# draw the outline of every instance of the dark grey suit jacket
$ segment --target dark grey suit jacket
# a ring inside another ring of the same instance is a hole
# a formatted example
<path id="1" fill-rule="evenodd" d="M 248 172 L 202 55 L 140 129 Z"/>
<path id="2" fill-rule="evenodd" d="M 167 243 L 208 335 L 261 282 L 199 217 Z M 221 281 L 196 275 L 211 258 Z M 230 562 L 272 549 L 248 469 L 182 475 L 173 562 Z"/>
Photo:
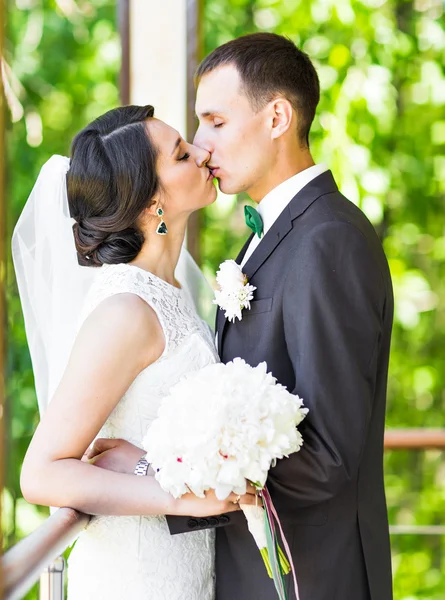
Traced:
<path id="1" fill-rule="evenodd" d="M 381 244 L 372 226 L 360 210 L 340 194 L 331 173 L 326 171 L 299 192 L 281 214 L 243 268 L 251 284 L 257 287 L 250 311 L 245 310 L 241 321 L 229 324 L 220 310 L 217 319 L 220 360 L 227 362 L 239 356 L 253 366 L 264 360 L 279 382 L 303 399 L 310 412 L 300 427 L 304 440 L 303 450 L 278 463 L 270 472 L 267 483 L 290 545 L 300 589 L 300 600 L 392 600 L 392 591 L 389 538 L 383 476 L 383 443 L 388 365 L 393 312 L 393 296 L 389 269 Z M 275 600 L 277 595 L 241 513 L 237 513 L 216 530 L 217 600 Z M 171 530 L 190 530 L 189 519 L 181 522 L 170 521 Z M 241 263 L 251 237 L 236 260 Z M 205 519 L 193 529 L 209 526 Z"/>

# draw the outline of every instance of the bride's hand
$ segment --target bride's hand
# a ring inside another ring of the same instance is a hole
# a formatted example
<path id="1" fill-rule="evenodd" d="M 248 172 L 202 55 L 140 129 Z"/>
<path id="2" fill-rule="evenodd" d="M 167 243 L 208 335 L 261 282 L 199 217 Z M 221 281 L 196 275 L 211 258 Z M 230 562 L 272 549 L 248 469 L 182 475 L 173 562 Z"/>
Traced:
<path id="1" fill-rule="evenodd" d="M 221 501 L 216 496 L 214 490 L 205 491 L 205 498 L 200 498 L 191 493 L 184 495 L 175 501 L 175 507 L 174 514 L 184 516 L 203 517 L 223 514 L 240 510 L 240 504 L 245 504 L 254 505 L 257 501 L 254 487 L 248 484 L 246 495 L 239 496 L 233 493 L 225 500 Z"/>
<path id="2" fill-rule="evenodd" d="M 144 454 L 144 450 L 123 439 L 98 438 L 86 452 L 82 459 L 102 468 L 114 471 L 132 474 L 140 457 Z M 239 504 L 253 504 L 257 503 L 255 488 L 248 483 L 246 495 L 240 496 L 239 503 L 237 494 L 232 493 L 227 499 L 222 501 L 217 499 L 214 490 L 210 490 L 205 493 L 205 498 L 200 498 L 193 494 L 189 493 L 174 501 L 172 514 L 185 516 L 202 517 L 232 512 L 240 510 Z"/>

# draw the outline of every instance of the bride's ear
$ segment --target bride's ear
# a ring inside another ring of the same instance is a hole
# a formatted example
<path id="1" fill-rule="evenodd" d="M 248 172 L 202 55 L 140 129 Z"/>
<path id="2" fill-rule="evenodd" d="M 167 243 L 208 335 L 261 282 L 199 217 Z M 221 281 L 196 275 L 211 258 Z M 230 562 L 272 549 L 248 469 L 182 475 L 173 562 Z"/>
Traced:
<path id="1" fill-rule="evenodd" d="M 143 221 L 146 221 L 152 218 L 157 216 L 157 210 L 161 207 L 161 203 L 158 198 L 154 198 L 152 203 L 141 212 L 140 217 Z"/>
<path id="2" fill-rule="evenodd" d="M 143 228 L 148 227 L 153 223 L 153 218 L 157 217 L 156 211 L 159 206 L 159 202 L 155 202 L 148 207 L 142 210 L 138 218 L 138 225 Z"/>
<path id="3" fill-rule="evenodd" d="M 272 139 L 277 139 L 289 130 L 294 120 L 294 111 L 290 101 L 282 97 L 278 97 L 271 102 L 270 105 L 272 120 L 272 128 L 271 133 Z"/>

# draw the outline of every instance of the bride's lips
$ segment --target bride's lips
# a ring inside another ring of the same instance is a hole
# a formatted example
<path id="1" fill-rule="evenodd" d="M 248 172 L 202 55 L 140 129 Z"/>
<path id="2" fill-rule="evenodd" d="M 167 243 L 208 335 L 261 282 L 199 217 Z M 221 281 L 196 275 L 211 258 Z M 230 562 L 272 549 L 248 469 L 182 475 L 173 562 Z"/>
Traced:
<path id="1" fill-rule="evenodd" d="M 217 166 L 207 165 L 212 175 L 212 177 L 216 177 L 216 172 L 218 171 L 219 167 Z"/>

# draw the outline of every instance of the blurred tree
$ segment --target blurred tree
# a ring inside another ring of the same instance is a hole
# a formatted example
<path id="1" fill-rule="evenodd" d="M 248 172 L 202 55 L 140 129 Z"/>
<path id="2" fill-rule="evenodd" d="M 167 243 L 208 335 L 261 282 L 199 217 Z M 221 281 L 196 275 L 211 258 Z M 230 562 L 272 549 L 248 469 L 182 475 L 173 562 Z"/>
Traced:
<path id="1" fill-rule="evenodd" d="M 440 0 L 206 0 L 204 22 L 206 53 L 227 40 L 249 32 L 265 30 L 286 34 L 309 54 L 317 66 L 322 86 L 322 96 L 311 139 L 314 159 L 329 164 L 343 193 L 364 210 L 382 237 L 392 270 L 396 299 L 396 309 L 389 385 L 388 426 L 444 426 L 445 400 L 445 371 L 442 347 L 445 334 L 445 239 L 444 214 L 445 174 L 445 51 L 444 6 Z M 115 23 L 115 2 L 108 0 L 7 0 L 8 25 L 5 61 L 11 122 L 8 134 L 8 194 L 10 205 L 8 228 L 10 233 L 43 162 L 54 153 L 67 154 L 72 136 L 92 118 L 118 104 L 117 76 L 120 52 Z M 13 273 L 9 270 L 9 303 L 8 414 L 10 428 L 3 528 L 8 546 L 32 530 L 48 513 L 22 501 L 19 484 L 20 465 L 38 419 L 31 367 Z M 445 510 L 445 469 L 441 453 L 431 452 L 392 452 L 386 456 L 386 481 L 391 523 L 397 524 L 441 524 Z M 393 536 L 395 600 L 442 600 L 445 596 L 445 539 L 437 537 Z M 205 271 L 211 278 L 222 259 L 235 257 L 247 235 L 241 211 L 245 199 L 220 195 L 218 202 L 204 211 L 202 242 Z"/>

